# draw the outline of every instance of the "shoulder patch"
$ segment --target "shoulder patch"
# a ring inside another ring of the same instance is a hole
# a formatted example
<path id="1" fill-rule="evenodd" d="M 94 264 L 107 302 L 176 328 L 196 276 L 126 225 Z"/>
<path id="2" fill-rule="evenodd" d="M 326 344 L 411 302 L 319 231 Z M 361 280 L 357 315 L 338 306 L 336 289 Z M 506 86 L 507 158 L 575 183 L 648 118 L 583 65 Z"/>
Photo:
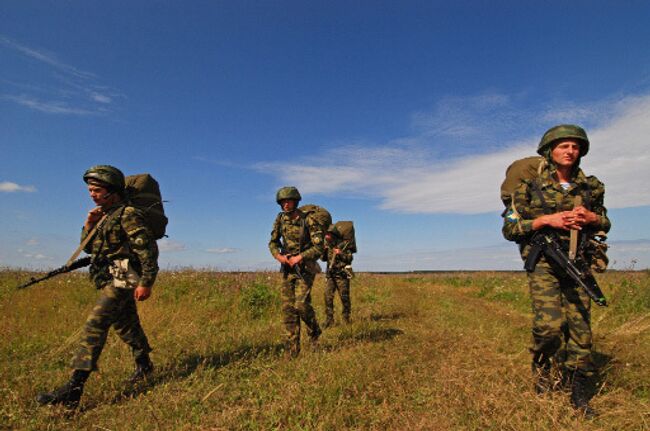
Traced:
<path id="1" fill-rule="evenodd" d="M 512 209 L 511 209 L 506 213 L 505 218 L 506 220 L 511 223 L 514 223 L 518 221 L 520 217 L 518 213 Z"/>

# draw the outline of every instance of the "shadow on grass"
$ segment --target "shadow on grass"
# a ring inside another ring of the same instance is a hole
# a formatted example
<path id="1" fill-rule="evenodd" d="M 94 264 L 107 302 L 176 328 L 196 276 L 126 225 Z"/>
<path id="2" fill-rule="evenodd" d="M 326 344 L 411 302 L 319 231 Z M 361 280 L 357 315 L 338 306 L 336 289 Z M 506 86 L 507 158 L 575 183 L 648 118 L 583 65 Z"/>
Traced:
<path id="1" fill-rule="evenodd" d="M 285 349 L 284 343 L 266 343 L 253 345 L 245 345 L 233 350 L 204 355 L 198 354 L 189 354 L 171 363 L 156 369 L 150 378 L 136 385 L 123 384 L 124 389 L 111 400 L 111 404 L 116 404 L 129 399 L 135 398 L 147 392 L 156 386 L 172 381 L 186 378 L 193 374 L 200 367 L 205 368 L 218 369 L 232 363 L 255 358 L 262 355 L 267 356 L 283 356 Z M 339 336 L 336 344 L 327 346 L 321 345 L 320 350 L 325 351 L 335 351 L 343 345 L 358 342 L 384 342 L 404 333 L 401 329 L 389 328 L 377 328 L 358 332 L 346 332 Z M 96 404 L 90 403 L 84 405 L 83 411 L 90 410 L 96 407 Z"/>
<path id="2" fill-rule="evenodd" d="M 607 379 L 607 376 L 613 365 L 614 359 L 612 356 L 602 352 L 596 351 L 592 351 L 592 359 L 594 365 L 598 371 L 590 381 L 588 388 L 588 393 L 589 399 L 593 398 L 597 394 L 604 383 Z"/>
<path id="3" fill-rule="evenodd" d="M 397 320 L 406 316 L 406 314 L 402 312 L 396 312 L 392 313 L 372 313 L 370 316 L 370 321 L 374 321 Z"/>
<path id="4" fill-rule="evenodd" d="M 284 351 L 284 344 L 280 343 L 265 343 L 267 344 L 249 345 L 244 345 L 234 350 L 205 355 L 195 354 L 190 354 L 182 358 L 155 371 L 153 376 L 145 381 L 133 386 L 125 383 L 127 387 L 114 398 L 111 403 L 118 403 L 126 399 L 134 398 L 148 391 L 155 386 L 172 381 L 186 378 L 193 374 L 199 367 L 217 369 L 226 366 L 231 363 L 254 358 L 261 355 L 280 356 Z"/>
<path id="5" fill-rule="evenodd" d="M 366 330 L 357 333 L 346 332 L 339 335 L 338 341 L 343 342 L 380 342 L 389 340 L 404 333 L 402 330 L 394 328 L 378 328 L 374 329 Z"/>

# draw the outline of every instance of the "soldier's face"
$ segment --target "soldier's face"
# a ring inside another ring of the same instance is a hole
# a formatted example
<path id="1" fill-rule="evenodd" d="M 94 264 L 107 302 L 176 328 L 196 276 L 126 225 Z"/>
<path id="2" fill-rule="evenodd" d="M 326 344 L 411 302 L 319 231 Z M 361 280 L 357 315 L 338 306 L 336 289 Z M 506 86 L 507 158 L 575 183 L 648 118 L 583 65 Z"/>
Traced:
<path id="1" fill-rule="evenodd" d="M 284 199 L 280 201 L 280 205 L 283 211 L 286 212 L 290 212 L 296 209 L 296 201 L 291 199 Z"/>
<path id="2" fill-rule="evenodd" d="M 110 203 L 111 197 L 114 194 L 110 194 L 106 188 L 96 185 L 88 184 L 88 189 L 90 196 L 94 203 L 98 206 L 104 206 Z"/>
<path id="3" fill-rule="evenodd" d="M 580 155 L 580 145 L 577 141 L 569 140 L 561 141 L 556 144 L 551 151 L 551 157 L 554 163 L 559 167 L 572 167 L 578 159 Z"/>

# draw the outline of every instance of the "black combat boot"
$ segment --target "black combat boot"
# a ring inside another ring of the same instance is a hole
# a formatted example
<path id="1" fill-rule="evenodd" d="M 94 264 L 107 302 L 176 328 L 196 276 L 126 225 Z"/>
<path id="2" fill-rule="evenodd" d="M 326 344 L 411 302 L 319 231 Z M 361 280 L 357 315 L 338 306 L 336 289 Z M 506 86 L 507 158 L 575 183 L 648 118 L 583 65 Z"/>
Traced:
<path id="1" fill-rule="evenodd" d="M 127 381 L 130 384 L 134 385 L 142 381 L 146 381 L 146 379 L 150 376 L 154 369 L 154 366 L 148 354 L 145 354 L 140 356 L 135 359 L 135 369 L 134 371 Z"/>
<path id="2" fill-rule="evenodd" d="M 542 355 L 533 359 L 531 366 L 533 375 L 535 392 L 540 395 L 550 392 L 553 388 L 553 380 L 551 376 L 551 362 Z"/>
<path id="3" fill-rule="evenodd" d="M 585 418 L 590 419 L 594 418 L 597 414 L 596 411 L 589 406 L 590 395 L 589 386 L 589 377 L 579 370 L 576 370 L 574 374 L 573 381 L 571 388 L 571 402 L 574 408 L 582 414 Z"/>
<path id="4" fill-rule="evenodd" d="M 91 371 L 79 370 L 75 370 L 68 382 L 56 389 L 50 392 L 40 393 L 37 395 L 36 400 L 40 405 L 52 405 L 61 404 L 70 409 L 75 409 L 78 407 L 83 391 L 84 385 Z"/>

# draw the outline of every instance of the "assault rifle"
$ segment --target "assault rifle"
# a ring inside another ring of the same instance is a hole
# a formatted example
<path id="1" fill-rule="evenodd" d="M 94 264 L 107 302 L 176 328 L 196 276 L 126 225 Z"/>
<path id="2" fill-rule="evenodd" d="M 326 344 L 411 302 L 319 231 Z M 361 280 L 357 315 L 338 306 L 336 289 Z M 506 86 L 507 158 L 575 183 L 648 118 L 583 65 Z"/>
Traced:
<path id="1" fill-rule="evenodd" d="M 334 264 L 337 260 L 338 254 L 334 253 L 332 260 L 332 262 L 327 261 L 326 272 L 326 278 L 329 278 L 329 275 L 330 269 Z M 349 241 L 346 241 L 345 244 L 340 250 L 342 253 L 347 248 L 350 243 Z"/>
<path id="2" fill-rule="evenodd" d="M 531 249 L 525 263 L 524 267 L 527 272 L 533 272 L 542 253 L 546 257 L 549 263 L 562 269 L 566 275 L 576 282 L 598 306 L 607 306 L 607 302 L 603 293 L 592 274 L 587 262 L 585 260 L 583 255 L 584 249 L 579 253 L 574 262 L 562 248 L 560 240 L 554 232 L 546 231 L 537 231 L 530 240 Z"/>
<path id="3" fill-rule="evenodd" d="M 29 282 L 23 284 L 18 286 L 17 289 L 23 289 L 32 285 L 48 279 L 53 277 L 59 274 L 70 272 L 83 267 L 87 266 L 91 264 L 91 256 L 88 256 L 75 260 L 71 263 L 62 266 L 49 272 L 43 276 L 39 277 L 32 277 Z"/>
<path id="4" fill-rule="evenodd" d="M 292 267 L 287 264 L 281 264 L 281 268 L 280 269 L 282 273 L 286 275 L 293 271 L 306 285 L 307 283 L 302 274 L 302 272 L 300 268 L 300 264 L 295 265 Z M 294 255 L 285 255 L 288 257 L 292 257 Z"/>

